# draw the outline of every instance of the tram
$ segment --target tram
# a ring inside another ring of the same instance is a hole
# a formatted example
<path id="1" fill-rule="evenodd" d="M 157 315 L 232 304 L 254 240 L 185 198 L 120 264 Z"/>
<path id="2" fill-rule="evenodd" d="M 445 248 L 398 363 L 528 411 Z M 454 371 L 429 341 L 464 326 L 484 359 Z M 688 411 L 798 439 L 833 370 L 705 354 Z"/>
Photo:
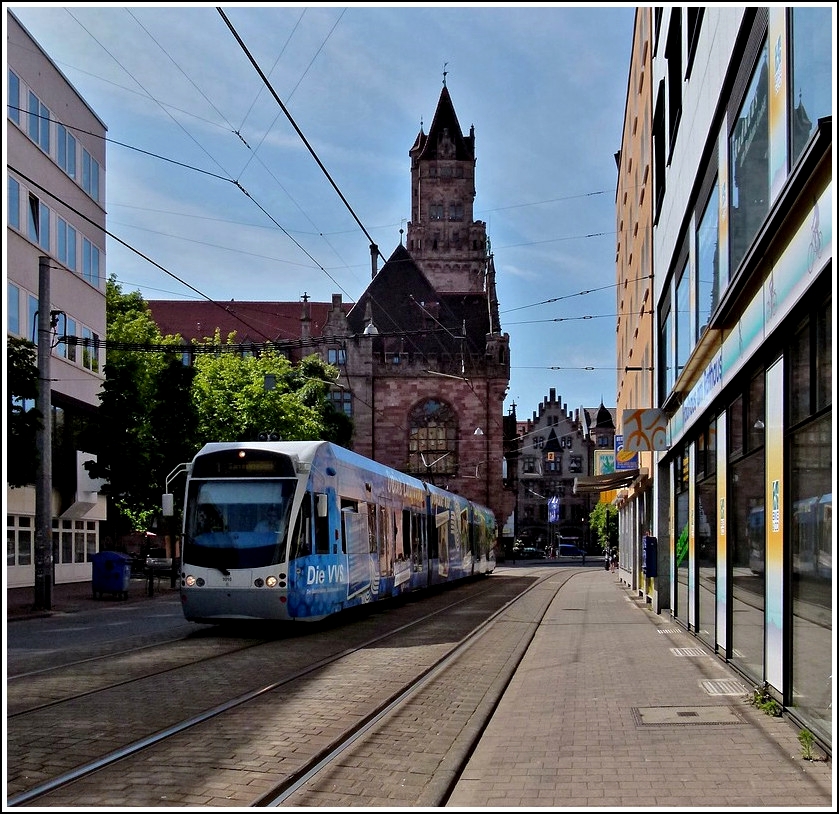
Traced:
<path id="1" fill-rule="evenodd" d="M 179 593 L 186 620 L 212 624 L 235 620 L 318 621 L 353 607 L 494 571 L 497 530 L 495 516 L 488 508 L 327 441 L 207 443 L 187 467 Z"/>

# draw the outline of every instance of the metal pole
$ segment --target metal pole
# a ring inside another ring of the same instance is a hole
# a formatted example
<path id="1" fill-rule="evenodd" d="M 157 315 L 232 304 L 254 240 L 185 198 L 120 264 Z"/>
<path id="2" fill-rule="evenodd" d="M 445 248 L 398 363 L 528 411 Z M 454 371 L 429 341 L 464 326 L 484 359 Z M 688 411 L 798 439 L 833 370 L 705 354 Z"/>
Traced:
<path id="1" fill-rule="evenodd" d="M 52 505 L 51 450 L 52 446 L 50 358 L 52 342 L 50 300 L 50 258 L 42 255 L 39 259 L 39 289 L 37 345 L 38 351 L 38 391 L 35 404 L 41 416 L 41 426 L 36 432 L 36 448 L 38 460 L 35 489 L 35 566 L 34 605 L 36 609 L 51 610 L 54 572 L 52 533 Z"/>

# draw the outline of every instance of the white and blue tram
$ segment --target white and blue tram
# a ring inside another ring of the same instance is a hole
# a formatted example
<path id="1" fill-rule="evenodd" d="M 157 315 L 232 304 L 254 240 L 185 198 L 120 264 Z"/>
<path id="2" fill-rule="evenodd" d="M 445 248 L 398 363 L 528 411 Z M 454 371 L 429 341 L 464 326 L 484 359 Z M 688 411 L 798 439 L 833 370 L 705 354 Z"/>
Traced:
<path id="1" fill-rule="evenodd" d="M 490 509 L 326 441 L 280 442 L 207 443 L 188 466 L 184 510 L 180 590 L 183 612 L 189 621 L 214 623 L 235 620 L 316 621 L 351 607 L 494 571 L 497 523 Z"/>

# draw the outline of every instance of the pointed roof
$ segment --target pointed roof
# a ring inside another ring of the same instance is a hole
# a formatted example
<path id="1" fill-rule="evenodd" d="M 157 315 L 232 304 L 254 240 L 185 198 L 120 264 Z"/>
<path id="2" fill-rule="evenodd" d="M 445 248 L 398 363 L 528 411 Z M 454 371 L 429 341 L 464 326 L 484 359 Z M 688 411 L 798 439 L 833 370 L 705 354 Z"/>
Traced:
<path id="1" fill-rule="evenodd" d="M 610 410 L 604 406 L 603 402 L 601 401 L 597 414 L 595 425 L 595 429 L 610 429 L 614 430 L 615 426 L 612 414 Z"/>
<path id="2" fill-rule="evenodd" d="M 443 86 L 428 135 L 423 134 L 422 127 L 409 154 L 419 160 L 432 160 L 437 158 L 437 150 L 440 139 L 446 133 L 455 145 L 455 151 L 453 156 L 446 156 L 458 160 L 474 160 L 474 128 L 470 129 L 469 137 L 464 137 L 447 87 Z"/>
<path id="3" fill-rule="evenodd" d="M 370 317 L 380 337 L 392 351 L 447 354 L 484 354 L 489 325 L 484 293 L 459 293 L 451 294 L 437 292 L 405 246 L 400 243 L 348 313 L 347 321 L 352 333 L 362 334 Z M 466 348 L 462 339 L 464 324 L 466 329 Z"/>

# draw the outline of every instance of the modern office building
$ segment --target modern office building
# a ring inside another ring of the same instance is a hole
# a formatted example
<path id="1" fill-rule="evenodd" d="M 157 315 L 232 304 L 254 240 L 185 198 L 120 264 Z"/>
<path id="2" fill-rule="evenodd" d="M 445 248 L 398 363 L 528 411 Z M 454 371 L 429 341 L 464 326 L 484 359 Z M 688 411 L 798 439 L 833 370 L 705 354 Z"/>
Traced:
<path id="1" fill-rule="evenodd" d="M 57 583 L 91 579 L 92 557 L 99 549 L 99 525 L 105 518 L 105 501 L 82 465 L 95 456 L 79 444 L 86 421 L 97 408 L 103 377 L 104 353 L 98 345 L 106 330 L 105 289 L 105 252 L 106 126 L 11 12 L 6 9 L 7 115 L 5 150 L 7 172 L 5 272 L 7 277 L 4 310 L 6 338 L 17 337 L 39 343 L 39 312 L 49 309 L 48 368 L 39 360 L 40 372 L 49 371 L 51 447 L 51 492 L 52 560 L 49 566 Z M 36 553 L 36 488 L 30 484 L 12 488 L 6 483 L 7 546 L 6 585 L 12 587 L 34 585 Z M 42 264 L 49 296 L 41 289 Z M 22 461 L 6 460 L 10 471 Z M 49 532 L 42 530 L 46 544 Z"/>
<path id="2" fill-rule="evenodd" d="M 666 557 L 656 579 L 669 583 L 669 607 L 674 620 L 741 673 L 755 688 L 763 687 L 830 750 L 835 669 L 832 498 L 834 483 L 833 389 L 835 168 L 832 115 L 835 62 L 835 7 L 824 6 L 664 7 L 638 11 L 628 96 L 618 204 L 620 231 L 618 274 L 634 314 L 619 332 L 619 358 L 626 369 L 640 367 L 637 380 L 624 377 L 618 401 L 622 408 L 652 408 L 665 442 L 648 447 L 653 464 L 652 534 Z M 652 247 L 640 235 L 649 229 L 646 210 L 638 206 L 636 217 L 623 217 L 623 196 L 634 192 L 650 207 Z M 654 323 L 652 357 L 642 330 L 641 307 Z M 651 141 L 634 139 L 647 128 L 645 93 L 651 94 Z M 628 255 L 639 252 L 637 273 L 629 273 Z M 642 383 L 648 362 L 656 369 L 649 385 Z M 653 279 L 652 298 L 647 298 L 647 279 Z M 638 344 L 626 338 L 638 329 Z"/>

